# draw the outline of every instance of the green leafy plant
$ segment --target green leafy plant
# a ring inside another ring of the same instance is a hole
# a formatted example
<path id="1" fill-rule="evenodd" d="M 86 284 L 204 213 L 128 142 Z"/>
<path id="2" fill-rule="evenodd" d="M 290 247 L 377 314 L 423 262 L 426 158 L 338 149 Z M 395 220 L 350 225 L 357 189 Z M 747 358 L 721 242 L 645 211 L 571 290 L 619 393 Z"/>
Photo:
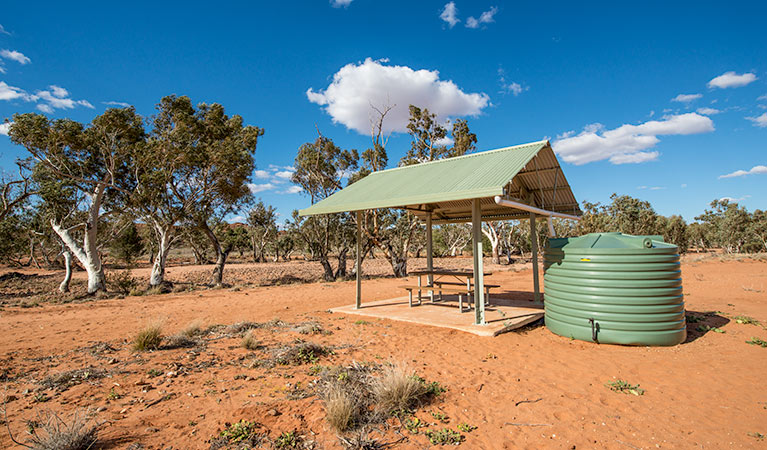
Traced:
<path id="1" fill-rule="evenodd" d="M 705 319 L 703 317 L 690 314 L 689 313 L 686 317 L 686 322 L 689 323 L 696 323 L 700 322 Z"/>
<path id="2" fill-rule="evenodd" d="M 469 424 L 465 422 L 462 422 L 458 424 L 457 429 L 462 432 L 468 433 L 476 429 L 478 427 Z"/>
<path id="3" fill-rule="evenodd" d="M 426 426 L 418 417 L 412 417 L 405 420 L 404 425 L 406 429 L 412 434 L 419 434 L 419 428 Z"/>
<path id="4" fill-rule="evenodd" d="M 299 448 L 302 440 L 300 436 L 294 431 L 289 432 L 284 432 L 280 434 L 273 444 L 276 449 L 294 449 Z"/>
<path id="5" fill-rule="evenodd" d="M 107 395 L 107 399 L 110 400 L 116 400 L 121 398 L 123 396 L 116 391 L 114 387 L 112 387 Z"/>
<path id="6" fill-rule="evenodd" d="M 751 432 L 747 435 L 753 437 L 760 441 L 764 441 L 767 436 L 767 435 L 757 432 Z"/>
<path id="7" fill-rule="evenodd" d="M 370 324 L 370 322 L 363 320 L 358 320 L 353 323 L 356 325 L 366 325 Z"/>
<path id="8" fill-rule="evenodd" d="M 765 348 L 767 348 L 767 341 L 761 339 L 756 337 L 752 337 L 751 340 L 745 342 L 752 345 L 756 345 Z"/>
<path id="9" fill-rule="evenodd" d="M 250 422 L 243 419 L 238 422 L 230 425 L 222 431 L 219 436 L 225 439 L 230 443 L 235 443 L 244 442 L 251 439 L 251 438 L 256 432 L 257 424 L 254 422 Z"/>
<path id="10" fill-rule="evenodd" d="M 448 428 L 444 428 L 440 430 L 426 430 L 424 433 L 432 445 L 460 445 L 465 438 L 463 435 L 456 431 Z"/>
<path id="11" fill-rule="evenodd" d="M 622 380 L 617 380 L 615 381 L 606 383 L 606 386 L 610 388 L 612 391 L 639 396 L 643 395 L 646 391 L 644 389 L 640 388 L 638 384 L 634 385 Z"/>
<path id="12" fill-rule="evenodd" d="M 153 378 L 162 375 L 162 371 L 153 368 L 148 370 L 147 375 L 148 377 Z"/>
<path id="13" fill-rule="evenodd" d="M 701 325 L 696 328 L 697 331 L 702 332 L 713 331 L 713 332 L 722 334 L 726 333 L 726 331 L 720 328 L 716 327 L 711 327 L 707 325 Z"/>
<path id="14" fill-rule="evenodd" d="M 442 423 L 448 423 L 450 419 L 447 415 L 441 412 L 437 411 L 432 411 L 431 414 L 434 419 L 437 420 Z"/>
<path id="15" fill-rule="evenodd" d="M 732 318 L 737 322 L 735 323 L 741 324 L 760 325 L 760 322 L 756 319 L 752 317 L 743 315 L 739 315 Z"/>

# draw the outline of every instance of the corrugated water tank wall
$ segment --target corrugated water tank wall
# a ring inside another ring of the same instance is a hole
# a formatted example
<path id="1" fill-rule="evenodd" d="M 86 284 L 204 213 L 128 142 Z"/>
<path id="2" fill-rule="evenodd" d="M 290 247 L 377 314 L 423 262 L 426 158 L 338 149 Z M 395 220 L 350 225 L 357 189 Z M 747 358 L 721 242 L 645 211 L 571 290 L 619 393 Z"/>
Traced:
<path id="1" fill-rule="evenodd" d="M 686 340 L 686 326 L 679 255 L 677 247 L 664 242 L 661 236 L 635 236 L 618 233 L 595 233 L 573 238 L 552 238 L 544 252 L 545 325 L 555 334 L 585 341 L 632 345 L 671 346 Z"/>

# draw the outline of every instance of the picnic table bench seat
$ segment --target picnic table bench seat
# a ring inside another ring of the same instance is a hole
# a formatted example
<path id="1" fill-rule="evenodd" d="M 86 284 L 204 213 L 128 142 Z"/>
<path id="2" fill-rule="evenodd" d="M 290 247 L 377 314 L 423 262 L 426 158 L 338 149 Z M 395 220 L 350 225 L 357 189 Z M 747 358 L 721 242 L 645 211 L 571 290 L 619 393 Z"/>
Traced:
<path id="1" fill-rule="evenodd" d="M 434 290 L 440 293 L 440 301 L 442 292 L 450 292 L 458 294 L 459 304 L 459 312 L 465 312 L 471 310 L 471 303 L 469 299 L 472 294 L 468 289 L 466 284 L 454 282 L 435 282 L 434 285 L 401 285 L 397 288 L 408 290 L 409 307 L 413 307 L 413 291 L 430 291 L 430 295 L 431 302 L 434 302 Z M 500 287 L 500 285 L 484 285 L 485 289 L 485 303 L 489 305 L 489 293 L 491 289 Z M 468 307 L 464 310 L 463 303 L 463 294 L 467 295 L 467 303 Z M 419 292 L 418 305 L 421 305 L 421 297 Z M 454 287 L 447 287 L 442 285 L 456 286 Z"/>

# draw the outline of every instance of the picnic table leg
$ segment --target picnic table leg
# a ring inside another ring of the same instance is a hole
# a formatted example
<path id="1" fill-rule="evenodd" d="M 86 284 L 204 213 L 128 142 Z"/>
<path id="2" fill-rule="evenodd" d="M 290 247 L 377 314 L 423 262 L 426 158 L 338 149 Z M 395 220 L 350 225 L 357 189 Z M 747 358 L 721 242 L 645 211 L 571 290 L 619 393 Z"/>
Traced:
<path id="1" fill-rule="evenodd" d="M 421 292 L 422 292 L 420 288 L 422 285 L 421 275 L 418 275 L 418 287 L 419 285 L 418 294 L 418 299 L 419 305 L 421 302 Z"/>
<path id="2" fill-rule="evenodd" d="M 413 308 L 413 295 L 412 290 L 408 290 L 409 298 L 409 307 Z"/>
<path id="3" fill-rule="evenodd" d="M 459 300 L 459 309 L 460 313 L 462 313 L 464 312 L 463 308 L 462 295 L 461 293 L 458 294 Z"/>

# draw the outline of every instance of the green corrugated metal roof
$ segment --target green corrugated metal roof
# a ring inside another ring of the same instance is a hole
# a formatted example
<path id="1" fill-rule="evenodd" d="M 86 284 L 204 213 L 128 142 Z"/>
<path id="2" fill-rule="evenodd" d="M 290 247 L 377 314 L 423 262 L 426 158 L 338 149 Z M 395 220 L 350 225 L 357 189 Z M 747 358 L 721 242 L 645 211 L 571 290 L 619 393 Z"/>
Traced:
<path id="1" fill-rule="evenodd" d="M 488 197 L 503 195 L 504 186 L 542 149 L 548 146 L 548 141 L 540 141 L 532 143 L 477 153 L 415 165 L 395 168 L 373 173 L 305 209 L 298 211 L 302 216 L 395 207 Z"/>

